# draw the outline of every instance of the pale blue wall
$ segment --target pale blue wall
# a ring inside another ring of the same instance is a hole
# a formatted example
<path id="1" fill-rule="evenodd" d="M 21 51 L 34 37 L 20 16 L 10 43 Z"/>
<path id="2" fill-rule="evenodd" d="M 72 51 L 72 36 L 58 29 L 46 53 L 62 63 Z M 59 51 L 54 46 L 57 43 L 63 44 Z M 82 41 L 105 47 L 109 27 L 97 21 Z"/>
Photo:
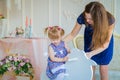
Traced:
<path id="1" fill-rule="evenodd" d="M 120 0 L 115 0 L 115 9 L 114 7 L 115 12 L 116 24 L 115 31 L 118 35 L 119 34 L 120 37 L 120 3 L 119 5 L 120 1 Z"/>

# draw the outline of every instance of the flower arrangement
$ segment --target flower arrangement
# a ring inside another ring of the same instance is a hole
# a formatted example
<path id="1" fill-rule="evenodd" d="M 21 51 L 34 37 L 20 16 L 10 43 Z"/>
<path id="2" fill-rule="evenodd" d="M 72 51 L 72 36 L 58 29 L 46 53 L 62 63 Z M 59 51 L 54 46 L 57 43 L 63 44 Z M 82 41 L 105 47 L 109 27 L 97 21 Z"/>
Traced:
<path id="1" fill-rule="evenodd" d="M 21 35 L 22 34 L 23 36 L 24 33 L 24 31 L 21 25 L 20 27 L 16 27 L 16 35 Z"/>
<path id="2" fill-rule="evenodd" d="M 30 59 L 27 57 L 20 55 L 16 54 L 11 56 L 6 56 L 5 58 L 0 61 L 0 75 L 4 75 L 3 74 L 8 71 L 12 71 L 17 75 L 22 75 L 29 76 L 33 78 L 33 68 L 31 62 L 30 64 Z"/>

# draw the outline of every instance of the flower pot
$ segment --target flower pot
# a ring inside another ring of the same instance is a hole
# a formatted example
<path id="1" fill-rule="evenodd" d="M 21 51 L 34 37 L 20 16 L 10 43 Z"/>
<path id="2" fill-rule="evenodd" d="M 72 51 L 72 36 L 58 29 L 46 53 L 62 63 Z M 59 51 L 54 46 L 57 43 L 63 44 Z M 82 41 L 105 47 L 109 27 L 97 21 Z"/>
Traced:
<path id="1" fill-rule="evenodd" d="M 16 76 L 14 72 L 12 71 L 8 71 L 6 72 L 2 75 L 0 80 L 16 80 Z"/>

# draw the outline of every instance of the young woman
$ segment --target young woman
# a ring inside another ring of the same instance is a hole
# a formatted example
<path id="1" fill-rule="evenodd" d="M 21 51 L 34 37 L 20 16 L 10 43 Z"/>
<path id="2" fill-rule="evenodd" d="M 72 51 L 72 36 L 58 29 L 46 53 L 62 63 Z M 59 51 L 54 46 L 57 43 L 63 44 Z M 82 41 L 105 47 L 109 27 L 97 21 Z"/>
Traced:
<path id="1" fill-rule="evenodd" d="M 110 62 L 112 58 L 113 54 L 113 32 L 115 20 L 113 16 L 107 11 L 106 10 L 103 5 L 99 2 L 93 1 L 95 2 L 91 2 L 85 6 L 85 10 L 80 15 L 77 19 L 77 21 L 74 28 L 73 29 L 71 33 L 66 36 L 64 40 L 67 41 L 69 41 L 73 39 L 79 32 L 83 24 L 87 27 L 85 27 L 84 38 L 84 49 L 86 53 L 87 57 L 92 59 L 99 65 L 100 75 L 101 80 L 108 80 L 108 65 Z M 95 66 L 93 66 L 93 80 L 95 80 Z"/>

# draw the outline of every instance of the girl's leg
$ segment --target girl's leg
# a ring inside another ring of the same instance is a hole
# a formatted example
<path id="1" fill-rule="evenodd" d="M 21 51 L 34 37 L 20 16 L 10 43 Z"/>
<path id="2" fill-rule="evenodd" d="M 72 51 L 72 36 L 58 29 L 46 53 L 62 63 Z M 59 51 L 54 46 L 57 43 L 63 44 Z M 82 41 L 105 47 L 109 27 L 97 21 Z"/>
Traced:
<path id="1" fill-rule="evenodd" d="M 93 72 L 93 76 L 92 80 L 96 80 L 95 73 L 95 71 L 96 67 L 94 66 L 92 66 Z"/>
<path id="2" fill-rule="evenodd" d="M 100 73 L 100 77 L 101 79 L 99 80 L 108 80 L 108 65 L 100 65 L 100 69 L 99 67 Z"/>

